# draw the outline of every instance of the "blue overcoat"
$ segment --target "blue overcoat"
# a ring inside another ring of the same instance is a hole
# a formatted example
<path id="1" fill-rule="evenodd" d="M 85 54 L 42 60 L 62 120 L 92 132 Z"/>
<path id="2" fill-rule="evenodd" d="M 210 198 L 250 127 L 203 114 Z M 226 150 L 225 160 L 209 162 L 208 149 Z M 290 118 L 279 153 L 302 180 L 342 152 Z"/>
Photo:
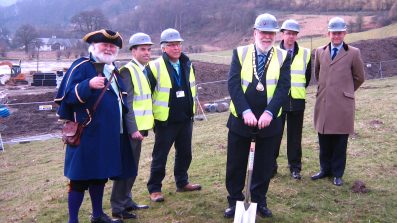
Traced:
<path id="1" fill-rule="evenodd" d="M 119 96 L 110 84 L 104 95 L 90 121 L 83 131 L 81 138 L 80 146 L 66 146 L 66 150 L 64 170 L 64 175 L 71 180 L 81 180 L 115 178 L 125 178 L 136 176 L 136 168 L 134 163 L 123 163 L 127 156 L 134 160 L 129 144 L 127 131 L 120 135 L 120 113 L 118 101 L 120 97 L 122 103 L 123 117 L 129 109 L 125 106 L 126 93 L 120 77 L 116 74 L 114 78 L 119 89 Z M 95 61 L 91 58 L 87 58 L 83 57 L 75 61 L 66 73 L 62 81 L 56 97 L 55 102 L 59 104 L 58 115 L 61 120 L 70 120 L 82 123 L 89 116 L 88 110 L 92 108 L 102 90 L 103 89 L 91 89 L 88 82 L 94 77 L 98 75 L 93 64 Z"/>

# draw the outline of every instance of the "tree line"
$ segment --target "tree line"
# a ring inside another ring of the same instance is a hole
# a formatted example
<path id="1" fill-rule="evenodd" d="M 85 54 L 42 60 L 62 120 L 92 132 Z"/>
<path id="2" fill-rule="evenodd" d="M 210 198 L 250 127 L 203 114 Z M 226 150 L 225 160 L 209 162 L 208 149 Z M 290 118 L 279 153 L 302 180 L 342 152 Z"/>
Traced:
<path id="1" fill-rule="evenodd" d="M 219 32 L 226 30 L 230 35 L 246 33 L 251 28 L 256 16 L 260 13 L 271 10 L 283 11 L 293 11 L 298 12 L 304 10 L 318 13 L 335 11 L 340 13 L 341 8 L 345 11 L 375 10 L 386 11 L 378 19 L 383 26 L 397 19 L 397 2 L 393 0 L 274 0 L 263 1 L 259 0 L 219 0 L 215 1 L 199 0 L 108 0 L 92 8 L 95 1 L 91 0 L 83 1 L 71 0 L 67 1 L 55 0 L 42 0 L 38 1 L 24 0 L 17 4 L 21 4 L 20 10 L 24 11 L 29 6 L 33 8 L 34 4 L 40 6 L 39 14 L 44 12 L 47 7 L 48 13 L 41 19 L 45 20 L 54 15 L 54 10 L 60 14 L 74 10 L 78 13 L 71 14 L 60 27 L 55 25 L 42 26 L 31 23 L 22 24 L 15 30 L 7 30 L 7 20 L 5 16 L 9 19 L 9 11 L 5 14 L 1 15 L 4 9 L 0 8 L 0 32 L 0 51 L 9 48 L 23 48 L 27 53 L 33 46 L 41 44 L 34 39 L 41 37 L 57 36 L 67 38 L 79 38 L 86 33 L 102 28 L 114 29 L 121 32 L 124 36 L 128 36 L 137 31 L 145 32 L 157 38 L 162 30 L 172 27 L 177 29 L 187 36 L 197 35 L 204 36 L 212 36 Z M 358 32 L 362 25 L 362 14 L 358 14 L 354 27 Z M 31 13 L 32 21 L 37 20 L 37 14 Z M 89 9 L 77 11 L 76 7 Z"/>

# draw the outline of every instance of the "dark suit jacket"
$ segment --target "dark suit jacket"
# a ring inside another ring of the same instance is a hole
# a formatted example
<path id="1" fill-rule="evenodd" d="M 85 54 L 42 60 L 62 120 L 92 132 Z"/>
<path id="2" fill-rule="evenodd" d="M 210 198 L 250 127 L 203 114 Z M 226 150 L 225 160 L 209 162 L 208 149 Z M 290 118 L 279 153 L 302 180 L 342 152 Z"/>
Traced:
<path id="1" fill-rule="evenodd" d="M 297 111 L 304 110 L 305 108 L 305 99 L 293 99 L 290 93 L 287 101 L 286 99 L 286 103 L 283 104 L 283 111 Z M 305 87 L 307 88 L 310 82 L 311 78 L 311 57 L 307 65 L 307 68 L 305 74 L 306 82 Z M 299 47 L 297 43 L 295 41 L 295 44 L 292 59 L 291 57 L 291 62 L 292 64 L 294 60 L 296 55 L 298 54 Z M 284 46 L 284 41 L 281 41 L 280 46 L 280 48 L 285 49 Z"/>
<path id="2" fill-rule="evenodd" d="M 258 92 L 255 88 L 259 81 L 254 76 L 252 83 L 248 85 L 246 93 L 244 95 L 241 85 L 241 72 L 242 64 L 241 66 L 237 53 L 236 48 L 233 52 L 231 67 L 229 73 L 228 85 L 229 93 L 234 104 L 238 115 L 237 118 L 231 114 L 230 114 L 227 126 L 230 131 L 245 137 L 251 137 L 253 129 L 244 124 L 244 120 L 242 118 L 242 114 L 245 110 L 250 109 L 254 112 L 255 116 L 259 120 L 261 114 L 266 110 L 270 111 L 273 115 L 273 120 L 269 126 L 259 131 L 259 137 L 266 137 L 273 136 L 281 132 L 281 119 L 277 118 L 278 112 L 282 105 L 287 99 L 290 86 L 290 56 L 287 56 L 280 70 L 280 75 L 273 98 L 267 106 L 266 84 L 264 92 Z M 267 70 L 266 69 L 263 79 L 266 79 Z M 273 57 L 277 56 L 273 53 Z"/>

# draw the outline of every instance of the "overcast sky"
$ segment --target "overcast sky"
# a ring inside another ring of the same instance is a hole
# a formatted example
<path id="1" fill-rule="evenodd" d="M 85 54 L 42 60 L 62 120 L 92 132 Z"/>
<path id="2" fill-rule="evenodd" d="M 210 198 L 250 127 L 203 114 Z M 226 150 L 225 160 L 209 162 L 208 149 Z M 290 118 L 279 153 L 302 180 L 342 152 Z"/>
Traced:
<path id="1" fill-rule="evenodd" d="M 17 0 L 0 0 L 0 6 L 7 6 L 15 3 Z"/>

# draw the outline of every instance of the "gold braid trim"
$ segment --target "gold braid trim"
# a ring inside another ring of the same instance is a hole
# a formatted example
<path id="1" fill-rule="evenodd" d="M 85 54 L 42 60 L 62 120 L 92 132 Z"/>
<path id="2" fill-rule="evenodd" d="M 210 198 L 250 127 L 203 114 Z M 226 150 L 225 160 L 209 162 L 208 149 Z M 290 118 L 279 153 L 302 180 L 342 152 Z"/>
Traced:
<path id="1" fill-rule="evenodd" d="M 117 32 L 116 33 L 116 34 L 112 36 L 113 35 L 108 34 L 105 29 L 101 29 L 101 30 L 91 32 L 85 35 L 83 38 L 84 41 L 88 41 L 86 40 L 93 35 L 100 33 L 104 35 L 106 38 L 113 39 L 117 39 L 119 37 L 122 39 L 121 35 Z"/>

